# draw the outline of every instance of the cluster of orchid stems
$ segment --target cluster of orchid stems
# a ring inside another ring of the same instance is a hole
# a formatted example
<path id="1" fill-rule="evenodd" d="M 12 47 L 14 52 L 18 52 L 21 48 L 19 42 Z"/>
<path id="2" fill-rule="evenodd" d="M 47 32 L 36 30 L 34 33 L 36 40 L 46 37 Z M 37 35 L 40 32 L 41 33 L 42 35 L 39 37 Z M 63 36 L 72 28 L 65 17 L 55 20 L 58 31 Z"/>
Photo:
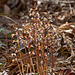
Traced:
<path id="1" fill-rule="evenodd" d="M 30 72 L 31 73 L 37 74 L 36 73 L 39 75 L 48 75 L 49 72 L 52 75 L 53 71 L 54 62 L 53 55 L 54 48 L 53 45 L 54 45 L 53 40 L 54 34 L 51 22 L 52 22 L 52 14 L 51 16 L 49 12 L 44 13 L 46 14 L 41 14 L 41 16 L 38 10 L 38 9 L 37 5 L 36 7 L 32 9 L 31 7 L 29 13 L 30 13 L 29 16 L 31 18 L 31 22 L 29 23 L 27 19 L 23 25 L 22 23 L 22 28 L 18 28 L 16 24 L 14 27 L 16 32 L 15 34 L 12 34 L 12 38 L 16 37 L 16 40 L 13 40 L 13 43 L 18 44 L 14 47 L 11 48 L 15 51 L 15 54 L 17 54 L 12 56 L 16 56 L 14 57 L 16 58 L 11 61 L 14 62 L 16 61 L 18 65 L 19 71 L 21 75 L 24 75 Z M 24 50 L 24 53 L 21 51 Z"/>

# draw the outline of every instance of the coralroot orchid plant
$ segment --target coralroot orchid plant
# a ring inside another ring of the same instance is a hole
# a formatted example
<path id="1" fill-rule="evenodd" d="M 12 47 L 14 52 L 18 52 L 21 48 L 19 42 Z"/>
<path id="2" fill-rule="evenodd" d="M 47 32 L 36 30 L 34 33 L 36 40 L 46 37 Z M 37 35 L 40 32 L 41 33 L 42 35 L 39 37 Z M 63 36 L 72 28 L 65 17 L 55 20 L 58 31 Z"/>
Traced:
<path id="1" fill-rule="evenodd" d="M 14 27 L 16 31 L 16 33 L 14 34 L 12 34 L 12 38 L 16 37 L 16 40 L 13 40 L 13 44 L 14 42 L 16 46 L 12 47 L 12 48 L 15 52 L 16 55 L 15 56 L 16 58 L 12 60 L 13 64 L 15 61 L 18 66 L 17 68 L 19 68 L 19 71 L 21 75 L 23 74 L 23 75 L 30 72 L 31 74 L 33 71 L 34 75 L 36 73 L 41 75 L 45 75 L 45 73 L 48 74 L 48 73 L 52 74 L 53 72 L 53 67 L 54 63 L 53 54 L 54 49 L 53 46 L 54 42 L 53 44 L 53 38 L 52 38 L 54 34 L 52 24 L 51 25 L 52 19 L 52 15 L 49 15 L 51 14 L 47 12 L 47 13 L 40 15 L 38 9 L 38 7 L 37 7 L 33 9 L 31 8 L 29 12 L 30 12 L 29 17 L 31 18 L 31 22 L 30 23 L 26 20 L 24 24 L 22 24 L 22 28 L 17 28 L 15 25 Z M 51 59 L 50 57 L 51 54 Z"/>

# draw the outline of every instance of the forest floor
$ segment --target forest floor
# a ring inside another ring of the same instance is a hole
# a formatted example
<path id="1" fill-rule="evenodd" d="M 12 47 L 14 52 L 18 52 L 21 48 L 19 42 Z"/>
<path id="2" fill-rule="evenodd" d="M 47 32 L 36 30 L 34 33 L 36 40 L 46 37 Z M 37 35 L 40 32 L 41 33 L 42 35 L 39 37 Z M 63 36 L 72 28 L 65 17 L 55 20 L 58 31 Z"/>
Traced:
<path id="1" fill-rule="evenodd" d="M 0 69 L 1 73 L 0 75 L 11 75 L 7 73 L 9 72 L 7 71 L 9 71 L 7 67 L 6 69 L 2 67 L 6 67 L 8 62 L 9 61 L 5 58 L 4 54 L 5 56 L 7 53 L 7 58 L 8 56 L 10 60 L 10 53 L 11 53 L 13 52 L 8 52 L 8 51 L 12 45 L 10 45 L 12 41 L 11 38 L 11 33 L 12 35 L 15 31 L 13 25 L 15 26 L 16 24 L 18 28 L 22 27 L 22 25 L 26 23 L 25 22 L 26 19 L 29 20 L 30 23 L 31 21 L 28 15 L 24 13 L 26 12 L 24 11 L 19 11 L 19 12 L 16 16 L 16 14 L 12 16 L 11 17 L 11 13 L 10 15 L 0 14 Z M 45 13 L 45 10 L 49 10 L 48 11 L 52 16 L 52 20 L 53 20 L 52 24 L 58 28 L 61 28 L 61 26 L 69 26 L 67 30 L 68 30 L 72 29 L 72 33 L 66 31 L 65 34 L 71 38 L 74 45 L 73 46 L 73 50 L 75 53 L 75 8 L 73 7 L 69 7 L 66 9 L 65 10 L 66 6 L 65 7 L 61 7 L 61 6 L 57 4 L 53 5 L 55 4 L 50 4 L 46 3 L 47 8 L 45 9 L 44 6 L 40 6 L 40 14 Z M 58 48 L 60 49 L 56 49 L 56 54 L 54 51 L 54 62 L 55 60 L 54 65 L 55 65 L 53 71 L 54 69 L 54 72 L 63 72 L 66 75 L 73 75 L 75 74 L 75 56 L 70 59 L 68 59 L 71 55 L 71 49 L 69 48 L 67 48 L 67 43 L 65 46 L 62 40 L 62 44 L 63 43 L 61 47 Z M 58 74 L 56 73 L 54 74 L 57 75 L 55 74 L 60 75 L 59 73 Z M 65 27 L 63 29 L 65 32 Z M 49 66 L 51 67 L 50 64 Z M 47 5 L 49 5 L 51 6 L 49 6 Z M 3 11 L 2 13 L 4 13 Z M 72 74 L 73 72 L 74 74 Z"/>

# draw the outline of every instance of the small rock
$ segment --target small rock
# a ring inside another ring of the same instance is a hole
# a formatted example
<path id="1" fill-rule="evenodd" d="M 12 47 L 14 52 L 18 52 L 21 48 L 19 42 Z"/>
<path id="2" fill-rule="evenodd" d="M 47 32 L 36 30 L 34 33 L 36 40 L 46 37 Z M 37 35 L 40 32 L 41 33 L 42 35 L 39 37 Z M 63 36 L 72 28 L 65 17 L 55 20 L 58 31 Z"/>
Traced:
<path id="1" fill-rule="evenodd" d="M 4 13 L 6 14 L 10 14 L 10 7 L 5 4 L 4 7 Z"/>

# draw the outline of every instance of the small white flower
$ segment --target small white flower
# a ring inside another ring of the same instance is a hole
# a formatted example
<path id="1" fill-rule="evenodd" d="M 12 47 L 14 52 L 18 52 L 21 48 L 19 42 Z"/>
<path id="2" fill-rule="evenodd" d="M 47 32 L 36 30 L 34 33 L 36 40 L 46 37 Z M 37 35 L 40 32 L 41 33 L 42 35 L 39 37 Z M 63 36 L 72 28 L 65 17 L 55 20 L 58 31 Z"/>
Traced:
<path id="1" fill-rule="evenodd" d="M 39 31 L 41 30 L 40 28 Z"/>
<path id="2" fill-rule="evenodd" d="M 28 53 L 31 54 L 31 52 Z"/>
<path id="3" fill-rule="evenodd" d="M 42 33 L 43 33 L 43 30 L 39 31 Z"/>
<path id="4" fill-rule="evenodd" d="M 16 26 L 16 31 L 18 29 Z"/>
<path id="5" fill-rule="evenodd" d="M 26 24 L 22 24 L 23 28 L 25 25 Z"/>
<path id="6" fill-rule="evenodd" d="M 15 61 L 17 61 L 17 58 L 15 58 Z"/>
<path id="7" fill-rule="evenodd" d="M 47 56 L 46 54 L 45 56 Z"/>
<path id="8" fill-rule="evenodd" d="M 29 31 L 26 32 L 29 33 Z"/>
<path id="9" fill-rule="evenodd" d="M 34 46 L 39 46 L 37 44 Z"/>
<path id="10" fill-rule="evenodd" d="M 44 21 L 47 21 L 47 18 L 44 18 Z"/>
<path id="11" fill-rule="evenodd" d="M 38 11 L 36 14 L 39 15 Z"/>
<path id="12" fill-rule="evenodd" d="M 23 32 L 26 33 L 26 31 Z"/>
<path id="13" fill-rule="evenodd" d="M 14 34 L 10 35 L 13 37 L 16 35 Z"/>
<path id="14" fill-rule="evenodd" d="M 50 54 L 49 52 L 48 55 Z"/>
<path id="15" fill-rule="evenodd" d="M 33 15 L 36 13 L 33 11 L 32 14 Z"/>
<path id="16" fill-rule="evenodd" d="M 41 3 L 41 1 L 37 1 L 37 4 L 40 5 Z"/>
<path id="17" fill-rule="evenodd" d="M 33 20 L 33 16 L 31 19 Z"/>
<path id="18" fill-rule="evenodd" d="M 16 56 L 15 52 L 14 55 L 15 56 Z"/>
<path id="19" fill-rule="evenodd" d="M 45 49 L 47 49 L 47 46 L 45 46 Z"/>
<path id="20" fill-rule="evenodd" d="M 12 53 L 11 56 L 16 56 L 16 54 L 14 53 Z"/>
<path id="21" fill-rule="evenodd" d="M 18 35 L 18 32 L 16 32 L 16 35 Z"/>
<path id="22" fill-rule="evenodd" d="M 10 55 L 13 56 L 13 53 Z"/>
<path id="23" fill-rule="evenodd" d="M 55 30 L 57 29 L 53 27 L 53 30 Z"/>
<path id="24" fill-rule="evenodd" d="M 43 64 L 43 61 L 41 61 L 41 64 Z"/>
<path id="25" fill-rule="evenodd" d="M 23 44 L 23 41 L 20 42 Z"/>

